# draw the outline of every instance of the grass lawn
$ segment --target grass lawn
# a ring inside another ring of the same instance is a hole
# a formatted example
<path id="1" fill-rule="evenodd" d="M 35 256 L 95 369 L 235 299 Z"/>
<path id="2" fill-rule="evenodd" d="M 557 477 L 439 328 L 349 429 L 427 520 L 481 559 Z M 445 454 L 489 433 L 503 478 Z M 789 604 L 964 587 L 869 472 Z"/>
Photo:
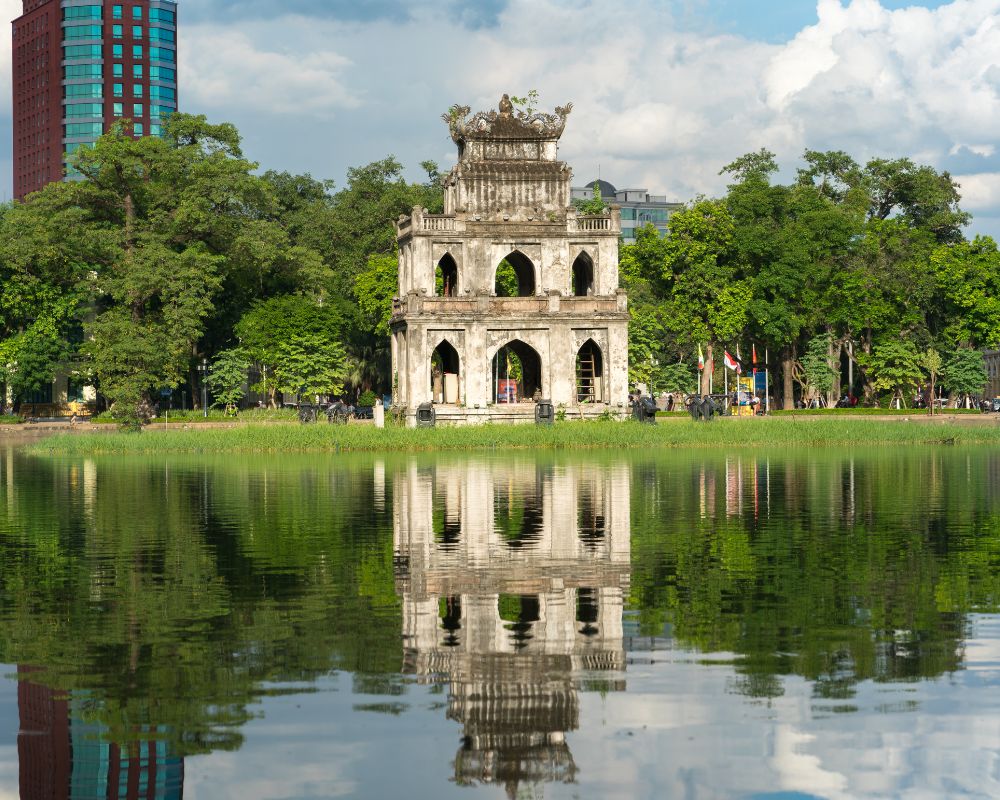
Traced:
<path id="1" fill-rule="evenodd" d="M 488 424 L 480 426 L 419 429 L 354 425 L 255 425 L 218 429 L 148 429 L 141 433 L 57 434 L 29 446 L 33 452 L 68 454 L 210 453 L 385 451 L 403 452 L 514 449 L 630 449 L 682 447 L 733 447 L 861 445 L 1000 443 L 1000 423 L 970 424 L 944 419 L 930 423 L 909 419 L 881 420 L 836 417 L 800 419 L 794 417 L 718 419 L 710 423 L 696 423 L 687 418 L 665 419 L 655 426 L 630 422 L 560 422 L 552 426 Z"/>

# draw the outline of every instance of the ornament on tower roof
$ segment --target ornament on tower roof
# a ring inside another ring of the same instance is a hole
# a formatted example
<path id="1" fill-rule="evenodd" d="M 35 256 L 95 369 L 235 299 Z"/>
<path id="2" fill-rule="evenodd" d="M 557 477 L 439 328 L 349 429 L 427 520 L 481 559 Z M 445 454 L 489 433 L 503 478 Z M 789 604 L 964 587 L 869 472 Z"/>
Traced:
<path id="1" fill-rule="evenodd" d="M 467 140 L 496 138 L 503 139 L 558 139 L 563 132 L 568 116 L 572 109 L 572 102 L 555 109 L 553 114 L 516 109 L 508 94 L 504 93 L 500 101 L 498 111 L 481 111 L 469 118 L 470 106 L 453 105 L 441 118 L 448 124 L 452 139 L 457 144 Z"/>

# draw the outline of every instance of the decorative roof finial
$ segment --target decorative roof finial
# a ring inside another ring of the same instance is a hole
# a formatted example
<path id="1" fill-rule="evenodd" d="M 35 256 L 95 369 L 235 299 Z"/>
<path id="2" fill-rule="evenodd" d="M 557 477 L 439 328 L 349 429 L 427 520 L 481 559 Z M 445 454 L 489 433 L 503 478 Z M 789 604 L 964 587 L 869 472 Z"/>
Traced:
<path id="1" fill-rule="evenodd" d="M 502 116 L 507 117 L 511 115 L 513 111 L 513 105 L 507 93 L 504 93 L 499 104 L 499 111 Z"/>

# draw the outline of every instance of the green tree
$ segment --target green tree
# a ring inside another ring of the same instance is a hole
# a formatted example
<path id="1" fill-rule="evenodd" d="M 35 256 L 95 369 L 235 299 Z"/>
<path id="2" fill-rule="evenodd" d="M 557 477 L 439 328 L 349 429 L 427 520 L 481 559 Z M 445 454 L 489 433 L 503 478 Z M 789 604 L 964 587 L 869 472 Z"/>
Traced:
<path id="1" fill-rule="evenodd" d="M 302 399 L 318 395 L 335 395 L 341 393 L 347 370 L 346 355 L 340 344 L 320 334 L 295 334 L 288 340 L 280 342 L 277 347 L 277 357 L 274 369 L 277 388 L 284 393 L 299 395 Z"/>
<path id="2" fill-rule="evenodd" d="M 206 377 L 207 384 L 217 402 L 222 403 L 227 410 L 236 408 L 245 395 L 245 389 L 250 361 L 245 351 L 239 348 L 234 348 L 217 354 Z"/>
<path id="3" fill-rule="evenodd" d="M 977 350 L 960 348 L 950 354 L 941 370 L 941 383 L 950 392 L 963 398 L 970 398 L 981 393 L 988 380 L 988 376 L 985 367 L 982 352 Z"/>
<path id="4" fill-rule="evenodd" d="M 285 268 L 310 271 L 320 263 L 316 255 L 302 248 L 290 247 L 282 227 L 268 218 L 275 210 L 268 182 L 252 174 L 257 165 L 243 158 L 238 134 L 231 124 L 211 125 L 203 117 L 175 114 L 165 123 L 163 136 L 135 138 L 123 123 L 115 126 L 91 148 L 81 148 L 72 158 L 81 181 L 52 185 L 31 197 L 19 214 L 30 218 L 37 229 L 54 228 L 62 240 L 61 248 L 77 247 L 80 253 L 73 261 L 57 255 L 66 281 L 85 287 L 86 307 L 79 301 L 75 314 L 88 317 L 89 340 L 83 346 L 100 389 L 124 424 L 134 429 L 148 408 L 150 389 L 180 384 L 191 375 L 191 362 L 203 353 L 204 339 L 225 315 L 217 313 L 217 300 L 226 308 L 229 297 L 239 295 L 238 287 L 255 283 L 247 276 Z M 23 262 L 36 264 L 49 258 L 42 234 L 18 244 Z"/>
<path id="5" fill-rule="evenodd" d="M 930 257 L 937 293 L 931 312 L 944 339 L 954 346 L 1000 347 L 1000 253 L 994 239 L 977 236 L 973 241 L 937 247 Z"/>
<path id="6" fill-rule="evenodd" d="M 286 382 L 278 377 L 281 363 L 285 353 L 284 345 L 298 338 L 321 343 L 321 351 L 335 344 L 340 361 L 345 358 L 342 343 L 345 329 L 351 320 L 343 318 L 341 306 L 320 305 L 312 298 L 299 295 L 280 295 L 258 303 L 245 313 L 233 330 L 239 340 L 241 349 L 260 367 L 261 380 L 251 388 L 267 395 L 272 406 L 276 404 L 276 391 L 297 392 L 302 383 Z M 339 369 L 346 369 L 346 363 L 341 363 Z M 337 382 L 345 377 L 341 374 Z"/>
<path id="7" fill-rule="evenodd" d="M 935 385 L 943 364 L 943 360 L 939 352 L 933 348 L 928 348 L 923 355 L 921 365 L 928 375 L 929 381 L 929 395 L 928 410 L 930 414 L 934 414 Z"/>
<path id="8" fill-rule="evenodd" d="M 920 355 L 912 341 L 893 338 L 878 342 L 867 361 L 867 365 L 874 377 L 873 385 L 877 391 L 890 392 L 893 400 L 899 400 L 904 407 L 907 405 L 906 398 L 911 398 L 923 379 Z"/>
<path id="9" fill-rule="evenodd" d="M 66 201 L 66 189 L 34 194 L 30 204 L 16 203 L 0 207 L 0 382 L 17 397 L 50 383 L 59 369 L 83 370 L 76 357 L 82 338 L 79 321 L 89 301 L 91 266 L 107 257 L 112 244 L 108 235 L 85 225 L 87 215 L 83 209 Z"/>
<path id="10" fill-rule="evenodd" d="M 670 289 L 665 324 L 677 335 L 692 344 L 707 342 L 706 367 L 703 376 L 702 392 L 707 392 L 712 369 L 715 345 L 737 339 L 742 333 L 747 321 L 748 306 L 752 296 L 752 287 L 743 277 L 733 257 L 734 222 L 725 204 L 719 201 L 701 200 L 690 207 L 673 215 L 669 223 L 670 234 L 665 241 L 664 281 Z"/>
<path id="11" fill-rule="evenodd" d="M 820 334 L 810 340 L 801 359 L 801 363 L 805 386 L 809 395 L 814 396 L 828 394 L 832 389 L 837 372 L 830 364 L 829 357 L 831 338 L 829 334 Z"/>
<path id="12" fill-rule="evenodd" d="M 364 269 L 358 272 L 354 278 L 354 291 L 366 323 L 379 336 L 389 336 L 389 325 L 393 311 L 393 300 L 398 294 L 398 256 L 394 253 L 388 254 L 374 254 L 369 256 Z"/>

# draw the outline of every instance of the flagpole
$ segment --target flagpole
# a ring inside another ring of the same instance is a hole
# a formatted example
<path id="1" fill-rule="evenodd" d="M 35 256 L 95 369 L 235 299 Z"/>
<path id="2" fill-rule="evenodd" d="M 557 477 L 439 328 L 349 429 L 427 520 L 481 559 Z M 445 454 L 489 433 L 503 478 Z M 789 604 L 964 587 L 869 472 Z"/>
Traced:
<path id="1" fill-rule="evenodd" d="M 769 359 L 768 350 L 766 347 L 765 354 L 765 415 L 769 416 Z"/>

